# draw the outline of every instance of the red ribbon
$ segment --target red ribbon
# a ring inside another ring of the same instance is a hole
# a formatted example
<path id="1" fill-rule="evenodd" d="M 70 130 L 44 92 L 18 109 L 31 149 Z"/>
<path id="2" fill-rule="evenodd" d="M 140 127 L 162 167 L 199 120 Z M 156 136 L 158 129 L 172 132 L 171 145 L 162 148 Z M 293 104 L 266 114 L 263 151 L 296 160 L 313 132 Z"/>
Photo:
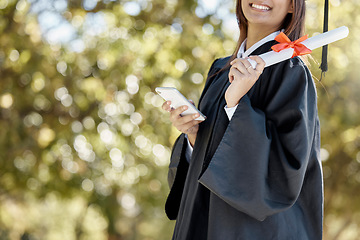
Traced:
<path id="1" fill-rule="evenodd" d="M 282 32 L 280 32 L 280 34 L 275 37 L 275 40 L 280 43 L 273 46 L 272 45 L 272 50 L 276 52 L 279 52 L 285 49 L 292 48 L 294 49 L 294 52 L 292 57 L 299 56 L 311 53 L 312 51 L 304 45 L 301 42 L 307 39 L 308 37 L 308 35 L 306 35 L 296 40 L 291 42 L 289 38 Z"/>

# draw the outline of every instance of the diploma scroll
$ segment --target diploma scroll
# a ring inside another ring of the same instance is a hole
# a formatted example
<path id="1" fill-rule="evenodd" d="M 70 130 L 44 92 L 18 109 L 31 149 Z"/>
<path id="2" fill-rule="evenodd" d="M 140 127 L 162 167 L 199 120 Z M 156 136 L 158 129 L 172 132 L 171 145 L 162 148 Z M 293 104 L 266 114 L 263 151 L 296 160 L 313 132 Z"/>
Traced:
<path id="1" fill-rule="evenodd" d="M 307 39 L 302 42 L 301 43 L 311 50 L 315 49 L 344 38 L 348 36 L 350 30 L 346 26 L 342 26 L 333 30 L 323 33 Z M 265 62 L 265 67 L 267 67 L 285 60 L 290 59 L 293 55 L 295 49 L 289 48 L 278 52 L 272 51 L 259 55 Z M 249 58 L 248 60 L 255 70 L 257 63 Z"/>

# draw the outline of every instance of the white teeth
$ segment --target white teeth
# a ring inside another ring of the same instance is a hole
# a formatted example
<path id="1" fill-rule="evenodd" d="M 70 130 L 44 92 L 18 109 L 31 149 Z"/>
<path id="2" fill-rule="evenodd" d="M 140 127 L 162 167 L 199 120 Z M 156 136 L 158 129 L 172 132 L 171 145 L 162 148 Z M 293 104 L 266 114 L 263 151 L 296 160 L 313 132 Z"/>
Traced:
<path id="1" fill-rule="evenodd" d="M 257 9 L 264 10 L 269 10 L 270 8 L 266 6 L 262 5 L 254 4 L 252 4 L 252 7 Z"/>

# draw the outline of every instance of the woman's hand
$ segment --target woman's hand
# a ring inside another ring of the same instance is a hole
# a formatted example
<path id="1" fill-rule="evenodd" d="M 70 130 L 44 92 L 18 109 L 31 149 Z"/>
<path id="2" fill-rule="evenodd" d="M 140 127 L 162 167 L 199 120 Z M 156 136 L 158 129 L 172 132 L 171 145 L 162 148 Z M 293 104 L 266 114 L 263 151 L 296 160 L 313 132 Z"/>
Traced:
<path id="1" fill-rule="evenodd" d="M 228 107 L 233 107 L 237 105 L 242 97 L 246 94 L 255 83 L 258 79 L 262 72 L 265 66 L 265 62 L 261 58 L 257 56 L 248 57 L 258 63 L 255 69 L 253 69 L 250 63 L 247 59 L 235 59 L 231 62 L 231 66 L 229 74 L 229 82 L 231 83 L 227 90 L 225 94 L 225 99 Z"/>
<path id="2" fill-rule="evenodd" d="M 173 126 L 177 128 L 179 131 L 188 135 L 188 138 L 192 146 L 194 146 L 195 141 L 197 134 L 199 126 L 199 123 L 203 121 L 199 120 L 194 120 L 199 117 L 199 113 L 182 116 L 181 113 L 185 111 L 186 111 L 188 107 L 186 105 L 179 107 L 175 109 L 171 108 L 171 101 L 167 101 L 162 105 L 162 109 L 168 112 L 170 112 L 170 122 L 171 120 Z M 193 103 L 191 100 L 190 101 Z"/>

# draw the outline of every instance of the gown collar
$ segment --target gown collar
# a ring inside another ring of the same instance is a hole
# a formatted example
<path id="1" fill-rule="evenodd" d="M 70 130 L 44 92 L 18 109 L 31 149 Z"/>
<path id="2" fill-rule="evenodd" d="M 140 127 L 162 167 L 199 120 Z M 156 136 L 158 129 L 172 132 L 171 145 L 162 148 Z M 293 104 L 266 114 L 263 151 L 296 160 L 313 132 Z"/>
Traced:
<path id="1" fill-rule="evenodd" d="M 237 54 L 237 58 L 245 58 L 249 56 L 252 52 L 265 43 L 270 41 L 274 40 L 276 36 L 281 32 L 279 31 L 277 31 L 270 34 L 264 38 L 257 42 L 248 49 L 245 52 L 245 48 L 247 39 L 244 40 L 241 45 L 239 49 Z"/>

